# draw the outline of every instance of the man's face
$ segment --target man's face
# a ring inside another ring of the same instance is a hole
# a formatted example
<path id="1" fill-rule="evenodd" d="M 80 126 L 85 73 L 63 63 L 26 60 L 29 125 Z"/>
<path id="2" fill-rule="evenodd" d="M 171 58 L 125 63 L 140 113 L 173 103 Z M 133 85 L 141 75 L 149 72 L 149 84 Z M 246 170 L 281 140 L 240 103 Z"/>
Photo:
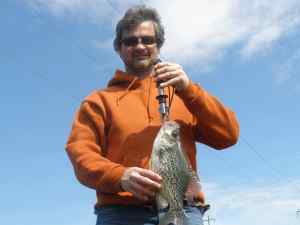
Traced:
<path id="1" fill-rule="evenodd" d="M 126 71 L 135 75 L 140 76 L 151 73 L 153 68 L 153 64 L 156 60 L 159 53 L 159 49 L 157 48 L 155 32 L 154 25 L 152 21 L 146 21 L 141 23 L 136 27 L 130 31 L 123 33 L 122 41 L 121 46 L 118 52 L 126 67 Z"/>

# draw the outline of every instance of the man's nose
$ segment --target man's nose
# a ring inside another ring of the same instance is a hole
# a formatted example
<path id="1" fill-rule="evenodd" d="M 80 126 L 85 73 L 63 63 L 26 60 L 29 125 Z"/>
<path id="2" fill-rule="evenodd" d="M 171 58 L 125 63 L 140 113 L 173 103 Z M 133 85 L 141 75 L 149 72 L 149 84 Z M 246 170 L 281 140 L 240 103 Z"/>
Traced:
<path id="1" fill-rule="evenodd" d="M 136 46 L 135 47 L 139 49 L 144 49 L 145 47 L 145 46 L 142 42 L 140 38 Z"/>

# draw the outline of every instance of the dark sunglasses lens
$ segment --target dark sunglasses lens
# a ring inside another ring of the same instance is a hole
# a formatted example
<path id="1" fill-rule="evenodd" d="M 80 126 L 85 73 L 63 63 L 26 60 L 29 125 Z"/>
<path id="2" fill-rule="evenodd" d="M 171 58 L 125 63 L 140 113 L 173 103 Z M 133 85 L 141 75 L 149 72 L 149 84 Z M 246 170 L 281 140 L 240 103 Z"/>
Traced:
<path id="1" fill-rule="evenodd" d="M 122 41 L 125 46 L 134 46 L 138 44 L 138 38 L 136 37 L 127 37 L 129 38 L 124 38 L 123 41 Z"/>
<path id="2" fill-rule="evenodd" d="M 125 46 L 136 46 L 139 42 L 139 37 L 126 37 L 128 38 L 124 38 L 122 41 Z M 142 36 L 141 38 L 140 36 L 141 42 L 142 44 L 146 45 L 150 45 L 155 43 L 156 41 L 155 37 L 149 36 Z"/>
<path id="3" fill-rule="evenodd" d="M 155 43 L 155 38 L 150 36 L 144 36 L 140 38 L 142 39 L 142 43 L 146 45 L 150 45 Z"/>

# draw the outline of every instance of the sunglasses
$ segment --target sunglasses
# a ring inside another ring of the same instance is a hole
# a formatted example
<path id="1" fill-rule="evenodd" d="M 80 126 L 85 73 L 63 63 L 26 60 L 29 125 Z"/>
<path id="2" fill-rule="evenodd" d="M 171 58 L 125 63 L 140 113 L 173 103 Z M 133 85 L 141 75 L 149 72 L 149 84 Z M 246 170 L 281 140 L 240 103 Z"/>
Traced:
<path id="1" fill-rule="evenodd" d="M 138 45 L 140 43 L 142 43 L 144 45 L 151 45 L 155 43 L 156 43 L 156 38 L 153 36 L 141 36 L 139 37 L 133 36 L 129 37 L 127 37 L 122 40 L 122 42 L 125 46 L 130 47 L 132 47 Z"/>

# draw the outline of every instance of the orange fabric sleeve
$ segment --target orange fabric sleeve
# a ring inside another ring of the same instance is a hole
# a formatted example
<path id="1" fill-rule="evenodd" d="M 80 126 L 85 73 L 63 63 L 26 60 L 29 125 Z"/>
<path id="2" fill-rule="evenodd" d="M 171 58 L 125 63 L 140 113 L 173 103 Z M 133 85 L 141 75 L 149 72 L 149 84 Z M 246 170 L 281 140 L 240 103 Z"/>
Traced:
<path id="1" fill-rule="evenodd" d="M 191 81 L 186 89 L 176 94 L 181 98 L 188 109 L 194 116 L 193 132 L 196 140 L 200 142 L 216 149 L 223 149 L 230 146 L 235 144 L 237 142 L 239 134 L 239 126 L 234 112 L 233 112 L 222 104 L 218 99 L 208 93 L 198 85 L 191 82 Z"/>
<path id="2" fill-rule="evenodd" d="M 105 193 L 114 193 L 122 191 L 120 185 L 120 179 L 124 172 L 125 167 L 109 160 L 103 156 L 105 145 L 105 125 L 104 121 L 106 118 L 104 108 L 91 101 L 84 101 L 76 115 L 70 136 L 66 146 L 66 150 L 74 168 L 76 176 L 81 184 Z"/>

